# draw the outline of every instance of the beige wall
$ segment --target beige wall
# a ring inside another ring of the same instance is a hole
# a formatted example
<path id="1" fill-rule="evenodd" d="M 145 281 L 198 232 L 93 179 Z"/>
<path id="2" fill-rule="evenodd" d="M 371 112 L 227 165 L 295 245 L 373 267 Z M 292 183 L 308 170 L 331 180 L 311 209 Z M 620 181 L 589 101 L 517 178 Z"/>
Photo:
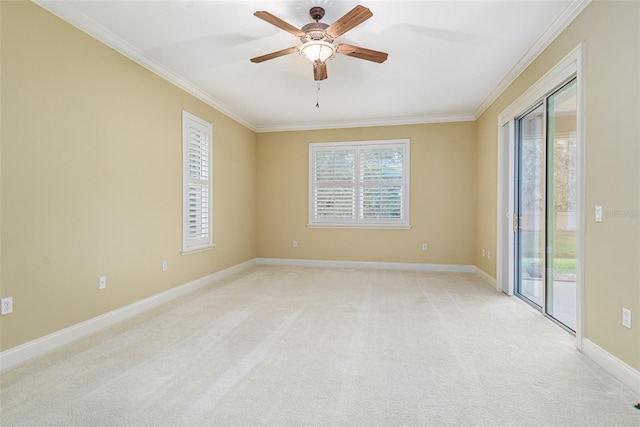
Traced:
<path id="1" fill-rule="evenodd" d="M 640 209 L 640 124 L 640 89 L 639 85 L 640 67 L 640 2 L 594 1 L 531 65 L 477 121 L 478 143 L 478 210 L 476 220 L 476 264 L 495 277 L 495 263 L 482 259 L 478 249 L 488 244 L 495 252 L 496 219 L 497 139 L 497 115 L 581 42 L 586 42 L 586 182 L 585 289 L 585 337 L 636 369 L 640 369 L 640 330 L 638 318 L 640 314 L 640 220 L 639 216 L 606 217 L 602 224 L 594 223 L 594 205 L 602 205 L 605 211 L 636 212 Z M 630 308 L 635 316 L 633 330 L 621 326 L 621 307 Z"/>
<path id="2" fill-rule="evenodd" d="M 402 262 L 469 265 L 473 265 L 475 201 L 475 123 L 471 122 L 296 132 L 258 133 L 258 253 L 259 257 L 334 260 Z M 410 187 L 410 230 L 330 229 L 307 228 L 308 216 L 308 143 L 316 142 L 375 140 L 409 138 L 411 142 Z M 425 253 L 421 248 L 423 242 L 430 248 Z M 292 248 L 292 240 L 298 240 L 299 247 Z"/>
<path id="3" fill-rule="evenodd" d="M 14 313 L 0 318 L 2 350 L 20 344 L 227 267 L 256 258 L 255 134 L 232 120 L 30 2 L 1 2 L 2 90 L 2 164 L 1 173 L 2 231 L 1 294 L 14 297 Z M 214 124 L 214 250 L 186 256 L 181 256 L 181 114 L 182 108 Z M 98 291 L 98 276 L 107 275 L 107 289 Z M 168 260 L 168 272 L 161 272 L 161 260 Z"/>
<path id="4" fill-rule="evenodd" d="M 0 285 L 1 296 L 14 296 L 14 314 L 0 318 L 1 350 L 11 347 L 254 257 L 325 259 L 476 265 L 495 277 L 495 258 L 481 257 L 482 247 L 496 254 L 497 115 L 580 42 L 586 41 L 587 81 L 586 226 L 585 328 L 587 338 L 635 368 L 640 370 L 640 330 L 637 326 L 640 304 L 640 220 L 636 217 L 607 217 L 602 225 L 592 222 L 593 205 L 602 204 L 606 210 L 631 211 L 639 209 L 640 126 L 639 2 L 595 2 L 535 61 L 476 122 L 257 134 L 242 126 L 31 3 L 0 2 L 1 30 L 1 217 L 2 223 Z M 411 230 L 345 230 L 308 228 L 308 142 L 411 138 Z M 216 250 L 181 257 L 180 111 L 184 109 L 214 123 L 214 227 Z M 622 305 L 634 311 L 634 330 L 620 325 Z M 97 291 L 97 277 L 108 275 L 107 290 Z M 159 271 L 162 259 L 170 262 L 167 273 Z M 423 242 L 430 244 L 427 253 L 420 250 Z"/>

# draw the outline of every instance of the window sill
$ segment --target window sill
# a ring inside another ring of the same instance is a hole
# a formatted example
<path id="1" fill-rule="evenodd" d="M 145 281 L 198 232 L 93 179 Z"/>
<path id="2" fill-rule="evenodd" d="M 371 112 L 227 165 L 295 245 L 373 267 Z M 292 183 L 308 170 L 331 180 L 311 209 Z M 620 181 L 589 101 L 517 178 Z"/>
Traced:
<path id="1" fill-rule="evenodd" d="M 398 224 L 338 224 L 307 224 L 307 228 L 337 228 L 360 229 L 411 229 L 412 225 Z"/>
<path id="2" fill-rule="evenodd" d="M 181 255 L 186 256 L 184 255 L 189 255 L 207 251 L 212 250 L 217 246 L 214 244 L 211 245 L 201 246 L 181 251 Z"/>

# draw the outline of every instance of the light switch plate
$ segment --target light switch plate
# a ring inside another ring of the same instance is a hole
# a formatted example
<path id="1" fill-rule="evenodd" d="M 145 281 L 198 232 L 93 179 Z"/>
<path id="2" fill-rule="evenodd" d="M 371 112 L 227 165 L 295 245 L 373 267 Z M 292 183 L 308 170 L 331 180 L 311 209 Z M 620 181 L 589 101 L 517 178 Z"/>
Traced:
<path id="1" fill-rule="evenodd" d="M 631 310 L 623 307 L 622 312 L 622 325 L 630 329 L 631 327 Z"/>

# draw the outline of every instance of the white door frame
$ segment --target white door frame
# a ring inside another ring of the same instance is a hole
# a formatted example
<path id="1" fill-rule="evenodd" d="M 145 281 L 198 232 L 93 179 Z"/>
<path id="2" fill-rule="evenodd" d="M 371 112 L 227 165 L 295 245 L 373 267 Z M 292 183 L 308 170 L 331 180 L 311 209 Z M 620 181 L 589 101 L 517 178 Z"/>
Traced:
<path id="1" fill-rule="evenodd" d="M 513 273 L 515 268 L 514 257 L 510 255 L 515 247 L 515 235 L 513 231 L 513 214 L 515 210 L 514 190 L 515 180 L 515 121 L 511 120 L 499 126 L 498 163 L 498 195 L 497 200 L 498 204 L 497 211 L 497 255 L 496 259 L 497 267 L 497 290 L 510 295 L 514 295 L 515 283 L 515 277 Z"/>
<path id="2" fill-rule="evenodd" d="M 584 240 L 585 218 L 585 176 L 586 126 L 586 92 L 584 58 L 584 43 L 581 43 L 502 112 L 498 117 L 498 156 L 497 203 L 497 271 L 496 284 L 497 290 L 513 295 L 514 291 L 515 269 L 513 258 L 515 251 L 514 235 L 511 224 L 515 206 L 514 196 L 515 192 L 515 159 L 513 155 L 515 144 L 514 119 L 541 100 L 553 90 L 573 76 L 577 76 L 577 198 L 576 231 L 576 348 L 581 351 L 584 337 Z"/>

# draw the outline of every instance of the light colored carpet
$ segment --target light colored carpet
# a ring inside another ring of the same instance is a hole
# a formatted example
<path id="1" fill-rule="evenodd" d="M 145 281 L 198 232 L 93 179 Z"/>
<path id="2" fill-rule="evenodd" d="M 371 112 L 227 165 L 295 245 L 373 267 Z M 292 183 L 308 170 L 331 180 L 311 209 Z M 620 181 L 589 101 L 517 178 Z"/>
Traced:
<path id="1" fill-rule="evenodd" d="M 140 426 L 234 425 L 323 426 L 459 425 L 640 426 L 640 411 L 632 407 L 639 397 L 574 349 L 574 338 L 517 299 L 498 293 L 474 275 L 464 274 L 263 266 L 185 297 L 31 361 L 2 374 L 0 423 L 4 426 L 58 425 L 73 426 L 125 425 Z"/>

